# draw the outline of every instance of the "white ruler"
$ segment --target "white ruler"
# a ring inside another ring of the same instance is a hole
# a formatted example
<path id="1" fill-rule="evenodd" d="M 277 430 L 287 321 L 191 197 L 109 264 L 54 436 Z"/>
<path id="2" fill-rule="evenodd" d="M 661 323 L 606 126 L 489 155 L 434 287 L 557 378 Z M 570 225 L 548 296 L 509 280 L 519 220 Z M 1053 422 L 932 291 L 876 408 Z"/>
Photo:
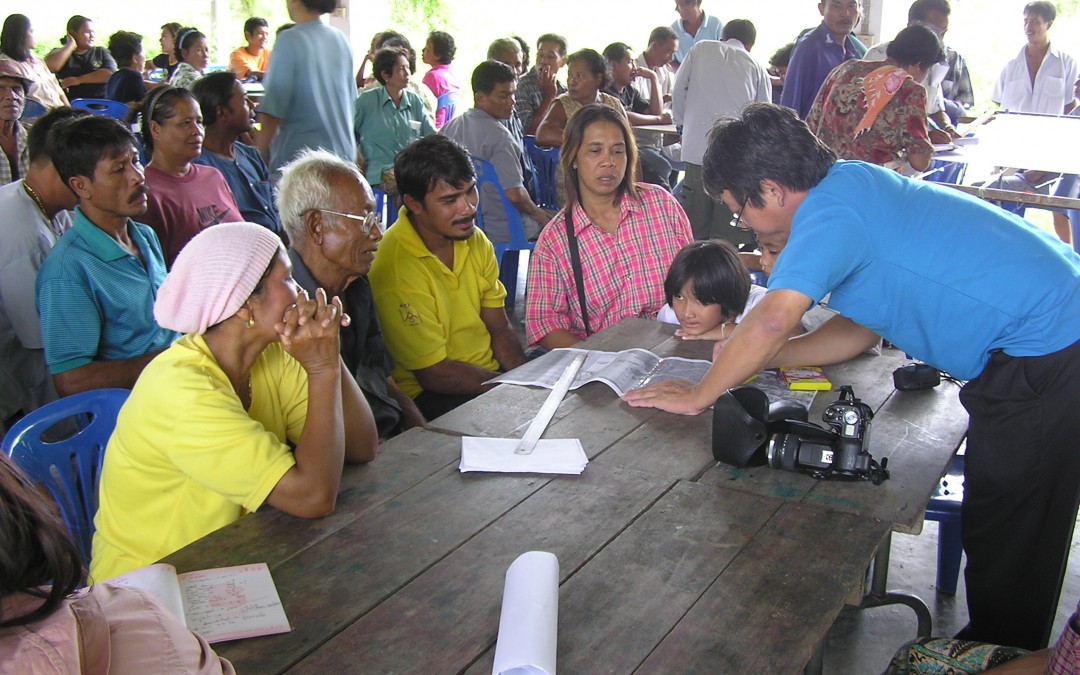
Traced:
<path id="1" fill-rule="evenodd" d="M 515 450 L 515 454 L 531 454 L 565 396 L 586 358 L 586 354 L 577 354 L 556 383 L 523 436 L 518 446 Z"/>

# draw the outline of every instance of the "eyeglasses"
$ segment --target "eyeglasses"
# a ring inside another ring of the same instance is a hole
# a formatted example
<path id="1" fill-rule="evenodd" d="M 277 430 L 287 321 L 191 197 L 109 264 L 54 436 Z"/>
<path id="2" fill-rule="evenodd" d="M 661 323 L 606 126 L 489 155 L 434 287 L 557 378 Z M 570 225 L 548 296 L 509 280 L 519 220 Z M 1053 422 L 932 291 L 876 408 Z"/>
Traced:
<path id="1" fill-rule="evenodd" d="M 378 212 L 373 211 L 365 216 L 358 215 L 317 208 L 313 210 L 342 217 L 359 223 L 359 228 L 364 235 L 370 235 L 373 229 L 377 229 L 381 233 L 385 231 L 381 216 Z"/>
<path id="2" fill-rule="evenodd" d="M 742 212 L 744 211 L 749 200 L 749 195 L 742 201 L 739 211 L 735 212 L 729 224 L 733 227 L 742 231 L 750 231 L 751 228 L 744 224 L 743 223 L 741 217 Z"/>

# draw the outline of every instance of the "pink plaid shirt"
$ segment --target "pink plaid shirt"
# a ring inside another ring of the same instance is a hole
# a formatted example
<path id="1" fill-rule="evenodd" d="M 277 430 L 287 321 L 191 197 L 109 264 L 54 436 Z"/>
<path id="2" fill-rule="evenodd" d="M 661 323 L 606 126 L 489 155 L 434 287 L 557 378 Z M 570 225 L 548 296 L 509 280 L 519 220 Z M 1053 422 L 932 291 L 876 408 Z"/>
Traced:
<path id="1" fill-rule="evenodd" d="M 580 205 L 573 207 L 573 225 L 580 251 L 590 329 L 597 332 L 627 317 L 654 318 L 665 302 L 663 283 L 671 262 L 680 249 L 693 240 L 689 222 L 682 208 L 670 193 L 653 185 L 638 184 L 638 199 L 623 199 L 619 224 L 615 233 L 609 233 L 591 223 Z M 529 263 L 525 327 L 527 342 L 532 345 L 556 329 L 565 329 L 583 340 L 586 335 L 566 237 L 565 209 L 550 221 L 540 235 Z"/>
<path id="2" fill-rule="evenodd" d="M 1077 675 L 1080 671 L 1080 633 L 1077 629 L 1080 624 L 1080 603 L 1078 603 L 1077 611 L 1071 618 L 1062 634 L 1053 648 L 1050 654 L 1046 671 L 1046 675 Z"/>

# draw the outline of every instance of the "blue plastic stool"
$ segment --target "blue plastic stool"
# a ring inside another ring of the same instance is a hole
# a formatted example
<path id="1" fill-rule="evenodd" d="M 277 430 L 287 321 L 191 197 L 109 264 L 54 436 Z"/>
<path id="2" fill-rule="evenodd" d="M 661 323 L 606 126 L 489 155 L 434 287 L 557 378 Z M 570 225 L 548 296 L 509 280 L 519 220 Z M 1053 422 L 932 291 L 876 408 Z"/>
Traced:
<path id="1" fill-rule="evenodd" d="M 965 455 L 955 455 L 947 472 L 941 479 L 938 486 L 927 507 L 925 519 L 939 522 L 939 531 L 937 573 L 936 587 L 940 592 L 952 595 L 956 593 L 962 553 L 960 510 L 963 498 Z"/>

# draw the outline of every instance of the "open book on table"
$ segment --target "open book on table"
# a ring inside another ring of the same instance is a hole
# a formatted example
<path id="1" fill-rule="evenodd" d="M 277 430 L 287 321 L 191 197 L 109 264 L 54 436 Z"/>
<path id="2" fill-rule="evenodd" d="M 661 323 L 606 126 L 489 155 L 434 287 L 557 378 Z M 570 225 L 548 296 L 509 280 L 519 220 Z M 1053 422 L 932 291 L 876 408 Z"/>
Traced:
<path id="1" fill-rule="evenodd" d="M 577 354 L 586 354 L 586 359 L 571 386 L 572 390 L 590 382 L 603 382 L 620 396 L 632 389 L 668 380 L 687 380 L 696 384 L 701 381 L 711 366 L 711 361 L 678 357 L 660 357 L 647 350 L 638 348 L 614 352 L 597 351 L 569 348 L 554 350 L 493 379 L 489 382 L 537 386 L 552 388 L 559 377 Z M 775 371 L 762 371 L 747 383 L 764 391 L 772 402 L 782 400 L 792 401 L 809 408 L 814 398 L 814 391 L 791 391 Z"/>
<path id="2" fill-rule="evenodd" d="M 199 634 L 211 643 L 287 632 L 291 630 L 268 567 L 262 563 L 190 572 L 178 575 L 174 566 L 163 563 L 157 563 L 105 581 L 109 585 L 141 589 L 155 597 L 159 603 L 183 621 L 190 630 Z"/>

